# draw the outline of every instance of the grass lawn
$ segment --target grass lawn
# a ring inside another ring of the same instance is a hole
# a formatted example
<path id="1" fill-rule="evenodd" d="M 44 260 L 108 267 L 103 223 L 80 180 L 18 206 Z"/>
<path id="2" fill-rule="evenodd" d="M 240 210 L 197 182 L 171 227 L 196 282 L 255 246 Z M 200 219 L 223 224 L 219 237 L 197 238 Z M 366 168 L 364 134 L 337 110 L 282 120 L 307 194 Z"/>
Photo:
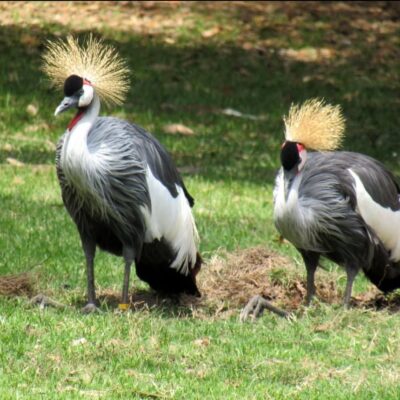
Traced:
<path id="1" fill-rule="evenodd" d="M 29 306 L 27 297 L 0 297 L 0 399 L 398 399 L 400 390 L 400 323 L 399 314 L 360 306 L 346 311 L 337 303 L 318 302 L 288 321 L 267 313 L 255 323 L 239 323 L 239 306 L 223 316 L 212 310 L 199 314 L 190 306 L 172 303 L 117 314 L 113 303 L 104 299 L 101 314 L 85 316 L 79 312 L 86 293 L 85 263 L 76 228 L 64 209 L 54 167 L 55 145 L 72 115 L 52 116 L 63 94 L 50 88 L 39 66 L 46 39 L 73 33 L 81 36 L 93 31 L 118 48 L 132 70 L 132 85 L 125 105 L 102 112 L 131 120 L 151 131 L 170 150 L 196 202 L 195 213 L 204 258 L 211 264 L 215 256 L 258 246 L 287 258 L 292 266 L 274 271 L 286 285 L 305 278 L 305 269 L 295 251 L 288 243 L 279 241 L 272 220 L 272 190 L 283 134 L 282 116 L 292 103 L 319 96 L 334 104 L 341 104 L 348 123 L 344 149 L 366 153 L 384 162 L 395 173 L 400 175 L 400 7 L 394 2 L 221 2 L 216 4 L 209 2 L 119 2 L 8 2 L 0 4 L 0 275 L 32 271 L 37 280 L 36 289 L 69 306 L 65 309 L 42 309 Z M 98 293 L 118 293 L 123 281 L 123 260 L 104 253 L 96 254 L 96 281 Z M 343 291 L 345 273 L 328 263 L 326 275 Z M 194 132 L 188 135 L 165 133 L 166 124 L 181 123 Z M 355 283 L 354 296 L 367 293 L 373 288 L 360 274 Z M 134 275 L 130 292 L 149 291 Z"/>

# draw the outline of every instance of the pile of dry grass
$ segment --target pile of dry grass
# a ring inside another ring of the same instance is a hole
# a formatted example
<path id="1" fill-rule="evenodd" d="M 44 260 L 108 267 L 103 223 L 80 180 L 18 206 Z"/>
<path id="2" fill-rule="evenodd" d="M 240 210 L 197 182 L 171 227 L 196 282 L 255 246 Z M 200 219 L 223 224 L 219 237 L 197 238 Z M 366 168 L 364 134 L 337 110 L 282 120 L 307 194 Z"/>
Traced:
<path id="1" fill-rule="evenodd" d="M 290 259 L 275 253 L 263 247 L 255 247 L 219 256 L 213 258 L 199 275 L 198 284 L 203 296 L 200 300 L 198 306 L 207 308 L 219 313 L 231 310 L 235 312 L 247 304 L 250 298 L 256 295 L 261 295 L 277 306 L 289 311 L 297 309 L 304 301 L 306 290 L 304 281 L 305 269 L 297 268 Z M 337 274 L 321 273 L 317 280 L 317 294 L 321 300 L 330 303 L 341 301 L 341 294 L 337 292 Z"/>
<path id="2" fill-rule="evenodd" d="M 240 311 L 254 295 L 261 295 L 269 300 L 276 306 L 286 311 L 295 311 L 303 304 L 306 294 L 305 278 L 306 272 L 304 266 L 296 266 L 291 259 L 280 255 L 260 246 L 230 253 L 226 252 L 214 257 L 204 266 L 199 274 L 197 283 L 202 294 L 202 298 L 196 298 L 184 295 L 179 298 L 170 298 L 148 290 L 135 291 L 131 298 L 131 308 L 138 311 L 154 308 L 164 307 L 170 311 L 178 309 L 178 313 L 189 314 L 199 318 L 224 318 L 234 315 L 239 315 Z M 323 302 L 330 304 L 342 304 L 343 295 L 338 286 L 339 279 L 345 279 L 345 274 L 341 270 L 330 272 L 319 269 L 316 277 L 317 297 Z M 354 296 L 352 302 L 354 307 L 396 310 L 400 308 L 400 297 L 386 298 L 376 289 L 371 286 L 371 290 L 361 295 Z M 120 299 L 119 294 L 105 289 L 99 294 L 99 298 L 116 307 Z"/>
<path id="3" fill-rule="evenodd" d="M 204 266 L 198 276 L 198 285 L 202 295 L 201 299 L 190 296 L 184 296 L 172 298 L 163 296 L 151 290 L 137 290 L 133 292 L 131 299 L 131 308 L 138 311 L 155 308 L 163 308 L 169 312 L 193 316 L 201 318 L 223 318 L 233 315 L 239 315 L 240 311 L 254 295 L 261 295 L 267 299 L 276 306 L 287 311 L 297 310 L 304 302 L 306 293 L 305 282 L 306 272 L 304 266 L 296 266 L 291 259 L 275 253 L 263 247 L 256 247 L 215 256 Z M 345 279 L 345 273 L 341 270 L 330 272 L 319 269 L 316 277 L 317 297 L 322 301 L 329 304 L 341 304 L 343 295 L 338 284 L 339 280 Z M 395 293 L 386 297 L 371 285 L 368 291 L 360 295 L 353 296 L 352 301 L 353 306 L 360 308 L 387 309 L 394 312 L 400 310 L 400 295 Z M 24 273 L 17 275 L 0 276 L 0 295 L 8 296 L 33 295 L 33 289 L 32 274 Z M 107 303 L 112 309 L 117 307 L 120 301 L 120 293 L 109 289 L 99 290 L 98 296 L 100 301 Z"/>
<path id="4" fill-rule="evenodd" d="M 32 277 L 30 273 L 23 273 L 10 275 L 0 276 L 0 295 L 7 296 L 7 297 L 18 296 L 24 295 L 29 296 L 33 293 L 33 286 Z"/>
<path id="5" fill-rule="evenodd" d="M 184 297 L 182 303 L 191 306 L 195 315 L 202 316 L 205 311 L 212 315 L 227 316 L 235 314 L 255 295 L 261 295 L 272 302 L 276 306 L 287 311 L 297 310 L 304 302 L 306 294 L 306 286 L 305 281 L 306 271 L 303 266 L 295 266 L 292 260 L 288 258 L 275 253 L 263 247 L 255 247 L 215 257 L 211 259 L 198 276 L 198 284 L 203 297 L 193 302 L 193 298 Z M 317 296 L 320 301 L 330 304 L 342 304 L 343 294 L 339 287 L 338 281 L 346 278 L 342 270 L 328 272 L 319 268 L 316 278 Z M 386 308 L 392 311 L 400 310 L 400 296 L 386 297 L 371 285 L 370 291 L 352 298 L 352 306 L 360 308 L 372 308 L 377 309 Z"/>

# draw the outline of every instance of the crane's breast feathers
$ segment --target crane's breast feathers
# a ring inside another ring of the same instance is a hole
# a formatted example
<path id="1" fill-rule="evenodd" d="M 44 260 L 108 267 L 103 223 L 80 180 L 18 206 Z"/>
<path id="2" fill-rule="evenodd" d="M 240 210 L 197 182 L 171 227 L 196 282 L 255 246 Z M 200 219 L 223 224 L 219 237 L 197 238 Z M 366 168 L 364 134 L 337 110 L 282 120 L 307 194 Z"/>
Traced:
<path id="1" fill-rule="evenodd" d="M 359 216 L 352 210 L 350 197 L 343 194 L 337 188 L 335 175 L 329 174 L 322 176 L 312 175 L 308 176 L 300 174 L 296 176 L 290 184 L 285 179 L 282 170 L 277 177 L 274 192 L 274 221 L 278 230 L 283 236 L 297 247 L 306 250 L 314 251 L 323 253 L 329 251 L 330 242 L 325 239 L 329 237 L 335 239 L 335 243 L 345 241 L 343 234 L 354 228 L 355 233 L 359 222 Z"/>
<path id="2" fill-rule="evenodd" d="M 277 177 L 274 192 L 274 221 L 278 231 L 298 248 L 316 251 L 329 250 L 330 243 L 342 243 L 346 247 L 346 240 L 362 240 L 366 228 L 375 234 L 389 253 L 392 261 L 396 262 L 400 261 L 400 207 L 399 188 L 392 176 L 378 164 L 373 162 L 366 158 L 362 158 L 358 163 L 350 168 L 339 168 L 332 172 L 321 171 L 317 166 L 297 176 L 290 182 L 286 181 L 282 169 Z"/>
<path id="3" fill-rule="evenodd" d="M 57 152 L 57 168 L 61 187 L 73 187 L 74 199 L 69 196 L 69 209 L 78 207 L 94 216 L 99 216 L 102 220 L 111 222 L 111 226 L 125 237 L 141 237 L 141 241 L 147 243 L 164 240 L 170 246 L 175 257 L 171 267 L 187 275 L 191 267 L 195 265 L 196 259 L 198 235 L 191 209 L 194 200 L 188 193 L 168 153 L 151 135 L 138 126 L 114 118 L 102 117 L 97 119 L 87 138 L 87 144 L 71 145 L 71 138 L 65 135 L 59 144 Z M 73 132 L 73 136 L 78 136 L 78 132 Z"/>

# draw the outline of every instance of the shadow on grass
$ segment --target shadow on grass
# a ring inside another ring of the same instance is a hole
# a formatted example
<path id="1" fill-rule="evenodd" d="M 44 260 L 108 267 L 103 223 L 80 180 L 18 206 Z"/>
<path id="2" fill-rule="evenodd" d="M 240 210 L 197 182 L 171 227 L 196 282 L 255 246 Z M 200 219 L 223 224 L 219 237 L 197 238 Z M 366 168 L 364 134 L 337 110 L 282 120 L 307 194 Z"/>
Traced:
<path id="1" fill-rule="evenodd" d="M 167 45 L 157 37 L 130 35 L 120 32 L 106 33 L 133 70 L 133 82 L 122 116 L 143 126 L 156 135 L 172 154 L 178 166 L 191 169 L 200 175 L 213 180 L 230 178 L 260 183 L 271 180 L 278 165 L 279 148 L 283 138 L 282 115 L 287 112 L 290 104 L 311 97 L 323 97 L 329 102 L 342 104 L 348 121 L 348 136 L 344 147 L 349 150 L 360 151 L 382 160 L 391 168 L 399 171 L 400 157 L 396 149 L 400 148 L 398 133 L 399 120 L 398 83 L 398 50 L 391 40 L 391 33 L 379 33 L 379 41 L 387 40 L 387 53 L 383 53 L 380 43 L 363 41 L 363 31 L 352 27 L 352 19 L 363 11 L 357 4 L 343 10 L 337 23 L 330 18 L 334 5 L 319 6 L 318 14 L 308 16 L 313 23 L 331 20 L 324 32 L 317 34 L 318 28 L 302 27 L 289 19 L 269 26 L 254 26 L 258 37 L 285 37 L 285 28 L 290 29 L 288 39 L 296 32 L 301 39 L 294 45 L 300 48 L 307 46 L 330 46 L 335 50 L 330 57 L 305 61 L 294 57 L 274 44 L 247 48 L 233 42 L 215 43 L 211 41 L 193 45 Z M 61 91 L 50 90 L 40 69 L 40 58 L 44 49 L 43 44 L 55 31 L 67 33 L 65 26 L 52 25 L 27 29 L 15 26 L 0 27 L 0 52 L 5 55 L 1 68 L 0 84 L 3 89 L 0 100 L 5 106 L 0 112 L 7 138 L 31 121 L 24 110 L 33 100 L 41 106 L 38 118 L 52 123 L 50 136 L 55 142 L 64 129 L 65 121 L 54 120 L 52 113 L 62 96 Z M 24 162 L 35 163 L 54 163 L 54 151 L 37 152 L 33 146 L 21 145 L 14 155 Z M 181 122 L 194 129 L 195 135 L 188 137 L 163 134 L 163 124 Z M 281 4 L 279 10 L 293 19 L 304 13 L 303 6 Z M 246 114 L 266 117 L 260 121 L 224 115 L 220 110 L 232 108 Z M 245 12 L 238 7 L 236 17 L 251 20 L 258 11 L 247 8 Z M 38 38 L 36 47 L 21 43 L 21 36 L 27 34 Z M 116 109 L 104 113 L 120 115 Z M 4 162 L 6 155 L 0 154 L 0 162 Z M 292 43 L 287 39 L 286 47 L 290 48 Z M 372 9 L 367 7 L 365 13 L 369 15 Z M 331 39 L 323 36 L 330 32 Z M 83 36 L 89 32 L 79 32 Z"/>

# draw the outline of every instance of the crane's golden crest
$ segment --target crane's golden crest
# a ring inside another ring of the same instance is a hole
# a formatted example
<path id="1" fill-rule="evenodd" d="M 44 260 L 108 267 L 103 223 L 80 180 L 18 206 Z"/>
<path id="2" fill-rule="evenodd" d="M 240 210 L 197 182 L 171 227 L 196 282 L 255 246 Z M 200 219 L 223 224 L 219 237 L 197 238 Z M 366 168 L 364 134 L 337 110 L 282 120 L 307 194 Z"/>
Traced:
<path id="1" fill-rule="evenodd" d="M 312 150 L 323 151 L 335 150 L 339 147 L 344 137 L 345 125 L 345 119 L 342 113 L 339 105 L 335 106 L 330 105 L 319 99 L 311 99 L 306 101 L 301 105 L 292 105 L 287 116 L 284 117 L 285 129 L 285 140 L 301 143 L 307 148 Z"/>
<path id="2" fill-rule="evenodd" d="M 78 40 L 69 35 L 65 40 L 53 41 L 48 41 L 47 50 L 43 57 L 43 70 L 49 77 L 54 86 L 62 88 L 65 80 L 72 75 L 77 75 L 89 81 L 94 87 L 100 98 L 107 104 L 119 104 L 123 102 L 129 87 L 129 70 L 124 61 L 118 54 L 115 48 L 109 45 L 105 45 L 101 39 L 97 39 L 90 35 L 81 45 Z"/>

